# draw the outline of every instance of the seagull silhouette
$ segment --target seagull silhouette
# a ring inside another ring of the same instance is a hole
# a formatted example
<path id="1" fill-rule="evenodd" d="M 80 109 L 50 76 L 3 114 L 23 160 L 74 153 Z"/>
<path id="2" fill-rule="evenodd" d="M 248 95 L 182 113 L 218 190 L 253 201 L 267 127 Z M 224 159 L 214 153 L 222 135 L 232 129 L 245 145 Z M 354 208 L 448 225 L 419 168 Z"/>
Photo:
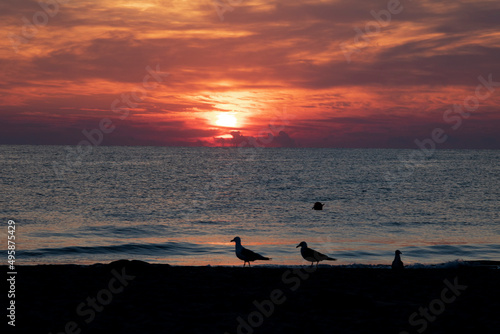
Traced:
<path id="1" fill-rule="evenodd" d="M 298 245 L 297 244 L 296 248 L 301 247 L 301 254 L 303 258 L 307 261 L 311 261 L 311 266 L 313 266 L 314 262 L 316 262 L 316 266 L 318 266 L 319 262 L 325 260 L 337 261 L 336 260 L 336 259 L 323 254 L 312 249 L 307 247 L 307 242 L 303 241 Z"/>
<path id="2" fill-rule="evenodd" d="M 395 270 L 402 270 L 404 269 L 404 265 L 402 261 L 400 256 L 402 253 L 401 251 L 397 250 L 395 252 L 395 257 L 392 263 L 392 269 Z"/>
<path id="3" fill-rule="evenodd" d="M 235 237 L 235 238 L 231 240 L 231 242 L 235 242 L 235 251 L 236 255 L 239 259 L 244 261 L 244 267 L 247 262 L 250 268 L 250 263 L 251 261 L 260 260 L 271 260 L 271 258 L 265 257 L 250 250 L 245 248 L 241 245 L 241 241 L 240 237 Z"/>

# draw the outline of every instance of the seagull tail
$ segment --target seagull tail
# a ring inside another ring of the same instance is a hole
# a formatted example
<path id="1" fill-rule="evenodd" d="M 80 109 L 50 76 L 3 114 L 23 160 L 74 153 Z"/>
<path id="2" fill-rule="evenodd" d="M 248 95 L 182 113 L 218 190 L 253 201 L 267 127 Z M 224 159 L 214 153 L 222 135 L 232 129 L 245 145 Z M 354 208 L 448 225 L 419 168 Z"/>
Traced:
<path id="1" fill-rule="evenodd" d="M 328 257 L 326 260 L 336 261 L 337 259 L 336 258 L 332 258 Z"/>

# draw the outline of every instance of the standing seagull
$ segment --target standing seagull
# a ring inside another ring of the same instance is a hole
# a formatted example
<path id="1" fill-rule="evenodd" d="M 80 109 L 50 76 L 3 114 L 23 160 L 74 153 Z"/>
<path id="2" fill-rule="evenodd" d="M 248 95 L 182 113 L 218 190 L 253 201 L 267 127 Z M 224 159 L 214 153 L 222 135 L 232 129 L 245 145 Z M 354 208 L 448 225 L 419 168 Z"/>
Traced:
<path id="1" fill-rule="evenodd" d="M 317 267 L 320 261 L 327 260 L 336 261 L 336 259 L 323 254 L 312 249 L 307 247 L 307 242 L 303 241 L 298 245 L 297 244 L 296 248 L 301 247 L 301 254 L 303 258 L 307 261 L 311 261 L 311 266 L 313 266 L 314 262 L 317 262 L 316 267 Z"/>
<path id="2" fill-rule="evenodd" d="M 396 250 L 395 253 L 395 257 L 392 263 L 392 269 L 395 270 L 402 270 L 404 269 L 404 265 L 402 261 L 400 256 L 402 253 L 398 250 Z"/>
<path id="3" fill-rule="evenodd" d="M 240 237 L 235 237 L 235 238 L 231 240 L 231 242 L 235 242 L 235 250 L 236 256 L 240 259 L 244 261 L 244 267 L 247 261 L 249 265 L 250 268 L 250 261 L 261 260 L 270 260 L 270 258 L 261 256 L 261 255 L 254 252 L 245 248 L 241 245 L 241 241 Z"/>

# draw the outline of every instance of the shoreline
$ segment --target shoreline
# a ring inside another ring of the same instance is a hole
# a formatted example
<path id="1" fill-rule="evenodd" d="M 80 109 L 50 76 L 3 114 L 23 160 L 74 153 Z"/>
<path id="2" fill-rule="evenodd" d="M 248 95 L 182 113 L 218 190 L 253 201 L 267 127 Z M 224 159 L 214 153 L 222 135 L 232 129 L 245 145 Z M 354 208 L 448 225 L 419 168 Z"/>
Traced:
<path id="1" fill-rule="evenodd" d="M 50 265 L 16 266 L 16 328 L 8 328 L 15 333 L 32 331 L 48 333 L 159 333 L 356 333 L 416 333 L 421 330 L 431 333 L 444 333 L 467 330 L 484 333 L 494 333 L 500 326 L 500 320 L 494 310 L 500 309 L 500 271 L 483 265 L 448 268 L 413 268 L 398 272 L 383 268 L 347 268 L 332 266 L 311 267 L 307 266 L 282 267 L 172 266 L 165 264 L 151 264 L 140 261 L 118 260 L 108 264 L 80 265 Z"/>
<path id="2" fill-rule="evenodd" d="M 30 263 L 20 264 L 15 267 L 55 266 L 79 266 L 86 267 L 98 265 L 106 265 L 118 261 L 126 261 L 141 262 L 150 265 L 162 265 L 174 267 L 211 267 L 234 268 L 243 266 L 241 261 L 230 264 L 179 264 L 151 262 L 133 259 L 121 259 L 107 262 L 79 263 Z M 403 261 L 406 269 L 427 269 L 440 268 L 444 269 L 448 268 L 471 267 L 487 267 L 493 269 L 500 269 L 500 261 L 492 260 L 463 260 L 459 259 L 440 263 L 407 263 L 407 261 Z M 391 263 L 375 263 L 377 264 L 366 263 L 329 264 L 329 262 L 321 262 L 318 267 L 327 268 L 342 268 L 347 269 L 351 268 L 384 269 L 391 269 Z M 295 263 L 291 264 L 275 264 L 259 261 L 252 263 L 251 267 L 268 268 L 289 268 L 306 267 L 310 265 L 306 262 L 299 264 Z M 0 268 L 4 268 L 8 265 L 0 265 Z"/>

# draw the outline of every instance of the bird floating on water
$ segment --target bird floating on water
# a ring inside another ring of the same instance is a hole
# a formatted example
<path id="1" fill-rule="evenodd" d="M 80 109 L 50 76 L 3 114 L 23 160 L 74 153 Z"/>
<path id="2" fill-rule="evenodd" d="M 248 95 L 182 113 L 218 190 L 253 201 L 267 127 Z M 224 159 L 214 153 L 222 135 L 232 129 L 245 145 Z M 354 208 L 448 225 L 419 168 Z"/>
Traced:
<path id="1" fill-rule="evenodd" d="M 404 269 L 404 265 L 402 261 L 400 256 L 402 253 L 401 251 L 397 250 L 395 252 L 395 257 L 392 263 L 392 269 L 395 270 L 402 270 Z"/>
<path id="2" fill-rule="evenodd" d="M 323 203 L 319 202 L 315 202 L 313 208 L 311 209 L 318 210 L 322 210 L 324 205 Z"/>
<path id="3" fill-rule="evenodd" d="M 247 262 L 250 268 L 250 263 L 251 261 L 260 260 L 271 260 L 271 258 L 265 257 L 250 250 L 245 248 L 241 245 L 241 241 L 240 237 L 235 237 L 235 238 L 231 240 L 231 242 L 235 242 L 235 251 L 236 255 L 239 259 L 244 261 L 244 267 Z"/>
<path id="4" fill-rule="evenodd" d="M 323 254 L 312 249 L 307 247 L 307 242 L 303 241 L 298 245 L 297 244 L 296 248 L 301 247 L 301 254 L 303 258 L 307 261 L 311 261 L 311 266 L 313 266 L 314 262 L 316 262 L 316 266 L 318 266 L 319 262 L 325 260 L 337 261 L 336 260 L 336 259 Z"/>

